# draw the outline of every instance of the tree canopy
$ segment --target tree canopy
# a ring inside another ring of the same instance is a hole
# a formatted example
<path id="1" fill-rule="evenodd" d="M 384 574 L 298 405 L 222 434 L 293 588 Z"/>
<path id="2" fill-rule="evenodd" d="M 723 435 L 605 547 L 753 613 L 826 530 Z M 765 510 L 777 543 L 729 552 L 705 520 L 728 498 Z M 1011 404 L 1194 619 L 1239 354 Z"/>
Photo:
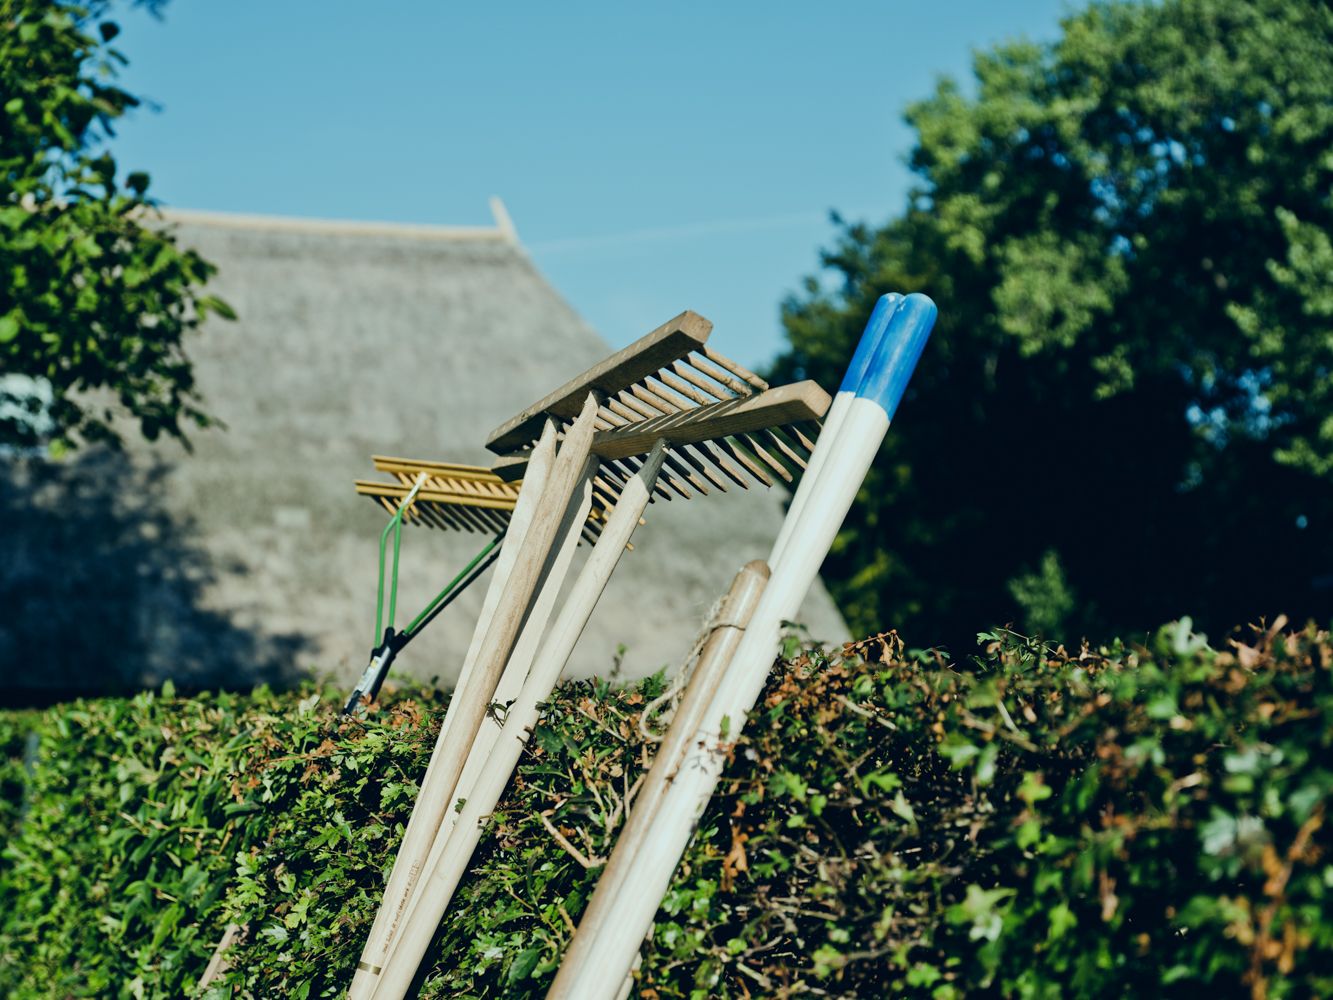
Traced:
<path id="1" fill-rule="evenodd" d="M 1143 630 L 1184 613 L 1216 630 L 1278 612 L 1327 618 L 1333 567 L 1333 7 L 1305 0 L 1170 0 L 1164 3 L 1097 3 L 1067 18 L 1056 42 L 1013 42 L 975 56 L 973 88 L 946 79 L 905 115 L 918 136 L 909 163 L 917 179 L 905 209 L 882 227 L 848 223 L 822 261 L 840 280 L 831 292 L 813 278 L 783 306 L 789 348 L 776 364 L 777 375 L 816 377 L 834 385 L 876 296 L 888 290 L 925 290 L 940 302 L 941 318 L 890 437 L 825 571 L 855 628 L 899 627 L 919 642 L 961 642 L 991 622 L 1015 621 L 1066 641 L 1111 629 Z"/>
<path id="2" fill-rule="evenodd" d="M 119 32 L 104 3 L 54 0 L 0 0 L 0 375 L 0 445 L 36 446 L 48 441 L 58 448 L 80 441 L 119 441 L 113 420 L 128 415 L 150 440 L 162 434 L 184 438 L 182 423 L 207 425 L 182 342 L 209 312 L 231 315 L 225 303 L 200 291 L 214 268 L 193 252 L 182 248 L 156 221 L 147 173 L 121 173 L 107 146 L 115 122 L 140 101 L 115 83 L 124 58 L 111 44 Z"/>

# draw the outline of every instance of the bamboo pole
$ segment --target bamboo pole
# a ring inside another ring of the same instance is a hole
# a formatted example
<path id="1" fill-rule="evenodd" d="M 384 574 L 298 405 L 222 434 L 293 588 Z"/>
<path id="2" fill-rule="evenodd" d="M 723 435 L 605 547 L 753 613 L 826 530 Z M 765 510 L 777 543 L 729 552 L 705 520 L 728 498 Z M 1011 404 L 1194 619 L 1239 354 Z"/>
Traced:
<path id="1" fill-rule="evenodd" d="M 581 918 L 546 1000 L 578 1000 L 573 986 L 594 953 L 615 899 L 622 893 L 649 831 L 656 821 L 663 798 L 688 749 L 688 740 L 703 723 L 703 714 L 712 699 L 769 578 L 769 565 L 756 560 L 743 567 L 736 575 L 720 609 L 709 623 L 710 631 L 669 728 L 615 844 L 612 855 Z"/>
<path id="2" fill-rule="evenodd" d="M 687 752 L 658 809 L 659 821 L 653 824 L 639 850 L 632 878 L 626 878 L 605 915 L 595 953 L 569 975 L 566 995 L 581 1000 L 614 1000 L 621 991 L 678 863 L 719 778 L 729 747 L 735 742 L 762 689 L 780 646 L 781 623 L 794 615 L 827 554 L 875 456 L 934 323 L 936 308 L 926 296 L 910 295 L 899 305 L 861 380 L 798 521 L 792 531 L 732 659 L 698 726 L 686 739 Z"/>
<path id="3" fill-rule="evenodd" d="M 411 844 L 404 838 L 370 938 L 362 954 L 349 993 L 350 1000 L 368 1000 L 409 903 L 414 886 L 426 861 L 444 812 L 452 797 L 470 748 L 486 714 L 504 665 L 508 661 L 574 490 L 582 479 L 588 462 L 598 403 L 595 395 L 589 393 L 579 416 L 571 425 L 557 453 L 517 553 L 504 590 L 496 602 L 485 640 L 481 644 L 466 687 L 458 689 L 450 704 L 428 775 L 434 779 L 429 789 L 424 782 L 414 810 L 425 817 L 416 826 Z M 457 715 L 452 725 L 448 717 Z"/>
<path id="4" fill-rule="evenodd" d="M 493 811 L 516 766 L 526 740 L 539 718 L 539 703 L 549 697 L 633 533 L 646 506 L 666 454 L 666 442 L 659 441 L 634 477 L 629 481 L 560 612 L 551 633 L 517 700 L 511 706 L 487 767 L 479 776 L 435 867 L 425 875 L 413 909 L 405 921 L 374 996 L 375 1000 L 400 1000 L 405 995 L 478 842 L 487 817 Z"/>

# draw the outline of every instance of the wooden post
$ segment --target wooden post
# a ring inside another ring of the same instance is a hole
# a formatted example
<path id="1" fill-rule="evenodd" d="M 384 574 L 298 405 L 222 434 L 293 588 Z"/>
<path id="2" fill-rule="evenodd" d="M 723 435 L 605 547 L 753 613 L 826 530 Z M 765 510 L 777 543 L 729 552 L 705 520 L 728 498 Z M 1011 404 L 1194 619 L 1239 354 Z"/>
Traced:
<path id="1" fill-rule="evenodd" d="M 647 504 L 665 456 L 666 444 L 660 440 L 635 476 L 629 481 L 580 573 L 517 700 L 511 705 L 487 767 L 480 775 L 435 866 L 423 878 L 412 912 L 407 916 L 374 995 L 375 1000 L 400 1000 L 406 993 L 474 851 L 486 820 L 506 787 L 539 714 L 539 703 L 550 695 L 632 535 Z"/>
<path id="2" fill-rule="evenodd" d="M 688 749 L 688 741 L 704 721 L 702 716 L 712 699 L 769 578 L 769 567 L 763 561 L 753 561 L 738 571 L 720 609 L 711 622 L 711 629 L 669 728 L 615 844 L 613 852 L 577 927 L 546 1000 L 576 1000 L 583 995 L 578 984 L 581 973 L 585 973 L 615 899 L 621 894 L 648 833 L 656 821 L 663 798 Z"/>
<path id="3" fill-rule="evenodd" d="M 466 687 L 455 691 L 427 776 L 433 779 L 429 789 L 424 782 L 414 810 L 425 818 L 416 825 L 410 845 L 405 837 L 371 934 L 358 965 L 349 994 L 350 1000 L 366 1000 L 371 994 L 429 852 L 475 737 L 486 714 L 504 666 L 508 660 L 572 496 L 585 473 L 598 405 L 596 396 L 590 393 L 558 452 L 516 556 L 504 590 L 498 600 Z"/>

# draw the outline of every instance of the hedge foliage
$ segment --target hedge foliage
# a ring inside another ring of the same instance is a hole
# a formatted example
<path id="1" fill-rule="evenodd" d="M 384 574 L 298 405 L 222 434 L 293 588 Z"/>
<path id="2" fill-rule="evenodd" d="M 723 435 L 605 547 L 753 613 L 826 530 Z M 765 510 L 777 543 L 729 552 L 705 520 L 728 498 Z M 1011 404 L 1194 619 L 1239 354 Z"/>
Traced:
<path id="1" fill-rule="evenodd" d="M 932 651 L 906 650 L 892 632 L 849 647 L 836 659 L 800 651 L 778 669 L 660 911 L 639 972 L 638 994 L 646 999 L 773 996 L 1086 997 L 1233 995 L 1280 997 L 1333 995 L 1333 858 L 1325 808 L 1333 776 L 1333 646 L 1325 633 L 1266 631 L 1213 650 L 1184 623 L 1163 628 L 1150 645 L 1065 652 L 1004 631 L 984 634 L 982 655 L 954 664 Z M 178 699 L 167 693 L 67 705 L 38 713 L 0 715 L 0 817 L 8 842 L 0 862 L 0 993 L 14 997 L 175 996 L 192 991 L 226 922 L 249 927 L 213 996 L 338 996 L 348 981 L 445 706 L 444 696 L 405 686 L 365 725 L 337 721 L 333 691 Z M 638 734 L 638 713 L 661 686 L 657 679 L 623 690 L 601 682 L 568 683 L 555 694 L 443 926 L 420 989 L 424 997 L 541 996 L 593 885 L 651 749 Z"/>

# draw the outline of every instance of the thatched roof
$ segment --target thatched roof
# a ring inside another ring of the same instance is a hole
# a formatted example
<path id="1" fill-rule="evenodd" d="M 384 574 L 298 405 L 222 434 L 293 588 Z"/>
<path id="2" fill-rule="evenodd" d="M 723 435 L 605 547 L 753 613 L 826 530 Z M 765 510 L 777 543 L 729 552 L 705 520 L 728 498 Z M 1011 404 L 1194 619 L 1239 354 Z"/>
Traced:
<path id="1" fill-rule="evenodd" d="M 295 656 L 298 665 L 351 678 L 363 667 L 373 628 L 377 538 L 385 517 L 353 492 L 352 480 L 369 475 L 372 452 L 489 465 L 485 433 L 556 385 L 603 357 L 611 349 L 549 285 L 508 230 L 367 225 L 178 213 L 169 217 L 181 241 L 220 266 L 213 290 L 237 309 L 239 322 L 213 321 L 188 347 L 207 406 L 228 428 L 195 433 L 192 456 L 173 445 L 132 445 L 137 460 L 165 459 L 159 502 L 211 568 L 199 574 L 198 604 L 262 641 L 256 659 Z M 675 663 L 687 649 L 700 619 L 740 565 L 766 553 L 781 521 L 781 495 L 737 492 L 688 502 L 654 503 L 573 658 L 578 673 L 607 673 L 622 643 L 626 675 L 641 675 Z M 480 536 L 407 529 L 404 533 L 400 625 L 481 546 Z M 481 585 L 445 612 L 399 660 L 398 669 L 451 680 L 470 634 L 484 589 Z M 139 612 L 165 640 L 142 666 L 150 676 L 178 672 L 207 678 L 230 669 L 205 635 L 172 639 L 175 611 Z M 816 636 L 841 641 L 845 627 L 822 587 L 808 600 L 804 616 Z M 649 330 L 667 317 L 644 316 L 642 330 L 615 331 L 623 342 Z M 725 352 L 726 330 L 718 330 L 712 341 Z"/>

